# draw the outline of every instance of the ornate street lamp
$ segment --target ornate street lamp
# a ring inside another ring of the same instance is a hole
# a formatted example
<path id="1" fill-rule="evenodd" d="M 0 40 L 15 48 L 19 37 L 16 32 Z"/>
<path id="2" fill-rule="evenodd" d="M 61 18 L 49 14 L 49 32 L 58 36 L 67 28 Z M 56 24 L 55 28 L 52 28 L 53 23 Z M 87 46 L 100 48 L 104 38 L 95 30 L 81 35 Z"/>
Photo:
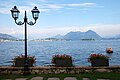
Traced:
<path id="1" fill-rule="evenodd" d="M 36 6 L 35 6 L 33 10 L 31 10 L 33 18 L 35 21 L 35 22 L 30 21 L 30 22 L 27 21 L 28 17 L 27 19 L 26 10 L 25 13 L 24 21 L 22 23 L 21 21 L 17 22 L 17 20 L 19 16 L 20 11 L 18 10 L 16 6 L 15 5 L 13 9 L 12 7 L 11 14 L 12 12 L 12 17 L 14 18 L 15 22 L 17 25 L 21 25 L 25 24 L 25 56 L 24 69 L 24 74 L 27 74 L 29 71 L 29 67 L 28 69 L 29 65 L 28 67 L 27 53 L 27 24 L 30 25 L 34 25 L 36 22 L 39 16 L 40 11 L 38 10 Z"/>

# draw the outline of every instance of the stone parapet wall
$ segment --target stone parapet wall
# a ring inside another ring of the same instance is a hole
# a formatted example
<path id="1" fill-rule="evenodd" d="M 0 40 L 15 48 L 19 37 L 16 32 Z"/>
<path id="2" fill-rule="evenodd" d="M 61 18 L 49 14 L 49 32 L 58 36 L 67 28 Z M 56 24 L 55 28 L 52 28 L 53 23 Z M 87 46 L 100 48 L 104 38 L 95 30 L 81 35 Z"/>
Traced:
<path id="1" fill-rule="evenodd" d="M 81 67 L 83 66 L 69 67 L 56 67 L 50 66 L 44 67 L 38 66 L 36 67 L 31 67 L 29 68 L 29 72 L 32 74 L 59 74 L 63 73 L 68 74 L 72 74 L 87 73 L 102 72 L 120 72 L 120 66 L 116 66 L 102 67 L 95 67 L 85 66 Z M 4 66 L 0 67 L 0 74 L 23 74 L 24 73 L 23 69 L 24 71 L 24 67 L 2 67 Z"/>

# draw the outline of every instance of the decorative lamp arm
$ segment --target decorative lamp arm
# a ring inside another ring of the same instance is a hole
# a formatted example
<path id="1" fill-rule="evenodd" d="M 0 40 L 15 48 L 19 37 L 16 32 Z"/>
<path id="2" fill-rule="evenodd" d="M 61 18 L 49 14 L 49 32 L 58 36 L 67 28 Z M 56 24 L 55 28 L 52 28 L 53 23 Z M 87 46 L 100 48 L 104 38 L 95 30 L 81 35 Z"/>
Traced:
<path id="1" fill-rule="evenodd" d="M 36 23 L 36 19 L 35 22 L 29 21 L 31 22 L 27 22 L 28 25 L 34 25 Z"/>
<path id="2" fill-rule="evenodd" d="M 18 25 L 23 25 L 25 23 L 20 21 L 18 23 L 15 19 L 15 23 Z"/>

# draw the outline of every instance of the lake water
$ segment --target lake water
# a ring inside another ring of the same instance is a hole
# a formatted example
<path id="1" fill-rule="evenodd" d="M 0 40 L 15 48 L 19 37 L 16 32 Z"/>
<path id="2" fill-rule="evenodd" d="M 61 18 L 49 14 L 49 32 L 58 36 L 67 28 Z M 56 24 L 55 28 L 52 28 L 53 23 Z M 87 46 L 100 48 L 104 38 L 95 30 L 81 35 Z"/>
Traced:
<path id="1" fill-rule="evenodd" d="M 35 56 L 37 60 L 36 65 L 37 66 L 43 66 L 50 65 L 51 63 L 52 56 L 56 54 L 67 54 L 72 56 L 74 61 L 73 62 L 74 65 L 79 66 L 90 66 L 90 64 L 87 60 L 87 59 L 91 53 L 99 53 L 107 55 L 106 52 L 105 51 L 107 47 L 112 47 L 114 52 L 112 55 L 108 55 L 108 56 L 112 57 L 110 59 L 110 65 L 120 65 L 120 41 L 116 40 L 99 40 L 97 41 L 63 41 L 47 42 L 28 42 L 28 55 Z M 12 58 L 15 58 L 13 57 L 22 54 L 24 54 L 24 42 L 0 42 L 0 66 L 8 66 L 12 65 L 11 60 L 12 62 Z"/>

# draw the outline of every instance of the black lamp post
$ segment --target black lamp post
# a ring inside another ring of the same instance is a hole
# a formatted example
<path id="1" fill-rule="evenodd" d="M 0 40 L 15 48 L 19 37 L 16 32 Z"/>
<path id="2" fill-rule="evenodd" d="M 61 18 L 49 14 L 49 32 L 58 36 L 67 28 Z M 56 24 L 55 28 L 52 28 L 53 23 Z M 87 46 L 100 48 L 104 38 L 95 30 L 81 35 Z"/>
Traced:
<path id="1" fill-rule="evenodd" d="M 13 9 L 12 7 L 11 14 L 12 12 L 12 17 L 14 18 L 15 22 L 17 25 L 21 25 L 25 24 L 25 56 L 24 69 L 24 73 L 25 75 L 28 71 L 29 73 L 29 67 L 28 69 L 29 65 L 28 67 L 27 53 L 27 24 L 30 25 L 34 25 L 36 22 L 39 16 L 40 11 L 38 10 L 36 6 L 35 6 L 33 10 L 31 10 L 33 18 L 35 21 L 35 22 L 30 21 L 30 22 L 27 21 L 28 17 L 27 19 L 26 10 L 25 13 L 24 22 L 19 21 L 18 23 L 17 20 L 19 16 L 20 11 L 18 10 L 16 6 L 15 5 Z"/>

